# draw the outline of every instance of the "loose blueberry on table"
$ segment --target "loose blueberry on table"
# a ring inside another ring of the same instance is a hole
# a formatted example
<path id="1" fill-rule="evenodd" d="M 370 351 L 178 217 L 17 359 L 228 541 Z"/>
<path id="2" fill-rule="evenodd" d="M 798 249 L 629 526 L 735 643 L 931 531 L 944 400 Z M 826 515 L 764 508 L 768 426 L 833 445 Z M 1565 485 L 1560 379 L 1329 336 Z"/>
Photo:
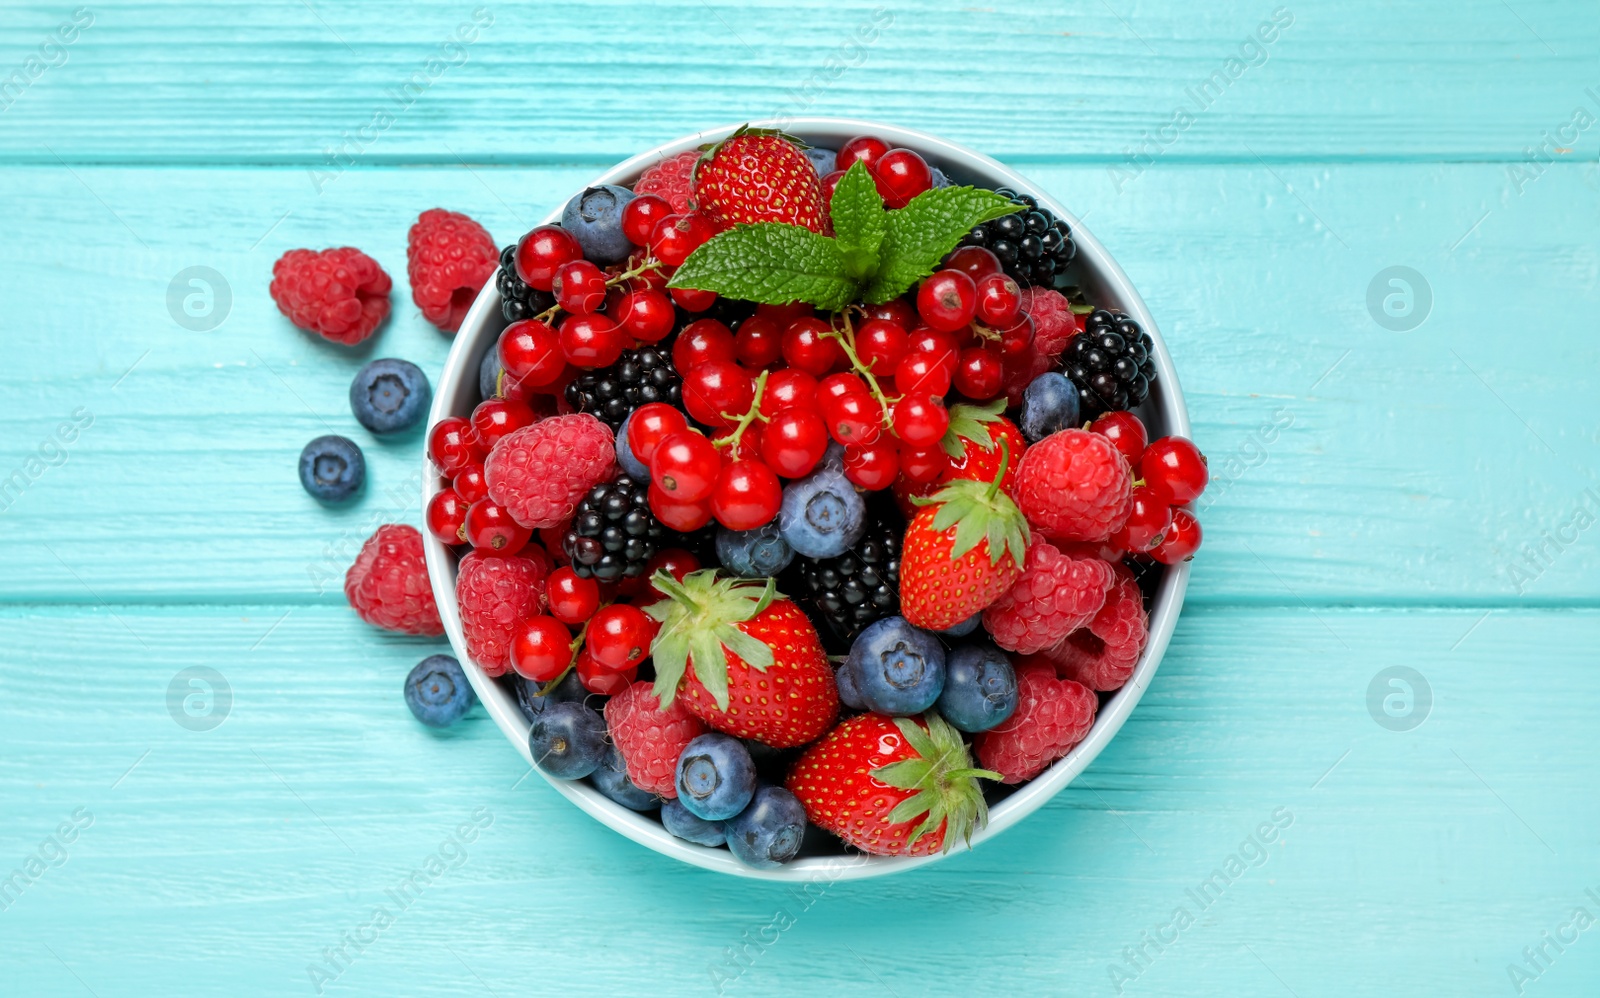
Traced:
<path id="1" fill-rule="evenodd" d="M 588 187 L 570 201 L 559 225 L 538 226 L 500 253 L 497 280 L 506 327 L 480 372 L 484 398 L 470 415 L 446 417 L 429 430 L 427 450 L 445 485 L 425 512 L 429 532 L 461 555 L 456 594 L 468 653 L 483 673 L 510 685 L 531 726 L 529 751 L 548 777 L 589 781 L 624 807 L 650 812 L 677 838 L 767 869 L 817 849 L 925 856 L 968 842 L 1007 787 L 1035 778 L 1087 736 L 1101 702 L 1129 680 L 1149 634 L 1143 580 L 1195 555 L 1201 532 L 1191 505 L 1207 483 L 1205 457 L 1185 438 L 1150 439 L 1138 414 L 1158 381 L 1151 340 L 1134 318 L 1077 290 L 1072 228 L 1028 194 L 960 185 L 915 151 L 862 135 L 827 153 L 773 131 L 744 127 L 723 141 L 659 161 L 629 186 Z M 363 584 L 369 619 L 397 618 L 415 579 L 397 574 Z"/>

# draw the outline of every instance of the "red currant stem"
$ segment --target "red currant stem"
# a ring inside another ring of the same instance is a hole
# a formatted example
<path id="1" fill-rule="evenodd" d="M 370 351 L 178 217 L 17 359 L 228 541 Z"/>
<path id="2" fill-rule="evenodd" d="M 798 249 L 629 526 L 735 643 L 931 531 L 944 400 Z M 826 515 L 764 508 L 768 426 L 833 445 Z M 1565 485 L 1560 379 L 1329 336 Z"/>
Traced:
<path id="1" fill-rule="evenodd" d="M 870 392 L 880 406 L 882 422 L 886 428 L 892 427 L 892 406 L 899 398 L 889 399 L 886 395 L 869 367 L 861 361 L 855 349 L 854 332 L 848 311 L 838 314 L 844 324 L 843 330 L 831 329 L 821 336 L 837 340 L 855 372 L 862 376 L 868 386 Z"/>
<path id="2" fill-rule="evenodd" d="M 759 411 L 768 376 L 768 371 L 764 371 L 755 379 L 753 400 L 747 412 L 737 418 L 737 425 L 730 435 L 713 441 L 714 447 L 727 447 L 736 448 L 748 426 L 759 418 L 763 422 L 770 421 Z M 731 413 L 721 413 L 724 418 L 735 419 Z"/>
<path id="3" fill-rule="evenodd" d="M 552 692 L 575 668 L 578 655 L 586 639 L 586 635 L 590 621 L 586 621 L 577 636 L 569 645 L 571 655 L 568 666 L 557 676 L 540 689 L 537 695 L 542 697 Z M 596 608 L 596 613 L 607 604 L 603 604 Z"/>
<path id="4" fill-rule="evenodd" d="M 553 306 L 533 317 L 533 321 L 539 322 L 548 325 L 562 310 L 559 304 Z"/>
<path id="5" fill-rule="evenodd" d="M 652 255 L 648 255 L 638 267 L 624 271 L 606 280 L 606 286 L 611 287 L 652 271 L 659 271 L 664 265 Z"/>
<path id="6" fill-rule="evenodd" d="M 998 342 L 1003 338 L 1003 334 L 999 331 L 977 322 L 973 322 L 971 326 L 978 338 L 993 342 Z"/>

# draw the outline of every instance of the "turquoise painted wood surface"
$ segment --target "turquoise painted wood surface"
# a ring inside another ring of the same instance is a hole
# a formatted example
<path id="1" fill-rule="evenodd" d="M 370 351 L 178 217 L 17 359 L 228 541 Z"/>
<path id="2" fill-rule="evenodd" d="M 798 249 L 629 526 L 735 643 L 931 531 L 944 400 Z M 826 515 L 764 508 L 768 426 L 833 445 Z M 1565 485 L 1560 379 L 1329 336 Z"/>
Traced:
<path id="1" fill-rule="evenodd" d="M 1593 745 L 1600 618 L 1600 382 L 1595 317 L 1600 300 L 1600 25 L 1581 2 L 1272 4 L 1065 3 L 616 3 L 8 4 L 0 12 L 0 343 L 0 477 L 22 473 L 0 498 L 0 874 L 35 863 L 34 882 L 0 898 L 0 994 L 316 994 L 308 969 L 346 948 L 329 994 L 669 994 L 1591 995 L 1600 992 L 1600 936 L 1572 919 L 1577 906 L 1600 919 L 1600 822 Z M 1117 256 L 1160 320 L 1215 473 L 1188 607 L 1155 684 L 1118 738 L 1072 787 L 997 844 L 901 878 L 829 887 L 812 897 L 681 868 L 602 830 L 533 778 L 481 712 L 444 737 L 419 729 L 399 701 L 403 672 L 442 644 L 374 634 L 344 609 L 337 580 L 372 524 L 416 519 L 417 439 L 369 443 L 343 403 L 350 375 L 368 356 L 403 355 L 437 373 L 450 343 L 425 325 L 403 290 L 405 228 L 435 204 L 473 213 L 507 242 L 616 158 L 706 124 L 801 111 L 892 119 L 992 151 L 1058 193 Z M 366 352 L 333 350 L 287 327 L 264 294 L 272 261 L 287 247 L 361 245 L 399 279 L 394 319 Z M 292 470 L 301 443 L 331 428 L 364 441 L 373 485 L 356 508 L 329 513 L 306 500 Z M 219 670 L 233 697 L 221 727 L 191 732 L 168 714 L 168 683 L 193 665 Z M 1404 732 L 1376 724 L 1368 696 L 1379 671 L 1404 665 L 1427 678 L 1426 721 Z M 190 266 L 217 271 L 232 297 L 215 329 L 185 329 L 168 310 L 168 285 Z M 1379 323 L 1387 267 L 1410 267 L 1420 323 L 1398 330 Z M 372 908 L 430 861 L 446 868 L 376 933 Z M 360 132 L 433 57 L 435 74 L 388 126 Z M 1237 78 L 1191 98 L 1237 56 Z"/>

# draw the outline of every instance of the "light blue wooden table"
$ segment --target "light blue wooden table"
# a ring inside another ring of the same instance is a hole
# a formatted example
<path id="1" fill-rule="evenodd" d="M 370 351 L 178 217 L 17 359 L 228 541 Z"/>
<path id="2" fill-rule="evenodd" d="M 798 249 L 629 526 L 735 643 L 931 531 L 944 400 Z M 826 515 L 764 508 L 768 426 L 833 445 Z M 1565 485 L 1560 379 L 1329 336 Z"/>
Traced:
<path id="1" fill-rule="evenodd" d="M 1595 735 L 1600 703 L 1600 344 L 1600 21 L 1591 2 L 1162 3 L 1107 0 L 973 6 L 780 0 L 575 3 L 126 1 L 88 7 L 11 1 L 0 18 L 0 557 L 0 875 L 0 982 L 4 995 L 267 994 L 343 994 L 676 994 L 1593 995 L 1599 992 L 1600 824 Z M 601 829 L 533 778 L 481 711 L 444 738 L 413 724 L 399 697 L 405 670 L 443 644 L 375 634 L 346 610 L 337 579 L 373 523 L 417 520 L 418 440 L 367 445 L 372 487 L 356 508 L 327 513 L 301 493 L 293 463 L 304 440 L 332 429 L 365 440 L 343 401 L 350 376 L 367 356 L 402 355 L 437 373 L 450 343 L 424 324 L 404 289 L 404 233 L 420 209 L 468 211 L 508 242 L 611 162 L 704 125 L 801 112 L 880 118 L 943 134 L 1010 162 L 1072 204 L 1141 288 L 1170 345 L 1215 475 L 1187 608 L 1154 686 L 1111 747 L 1055 802 L 987 848 L 899 878 L 834 886 L 814 898 L 675 865 Z M 265 295 L 272 261 L 287 248 L 362 246 L 397 277 L 394 319 L 370 349 L 353 356 L 290 329 Z M 175 723 L 170 688 L 199 666 L 224 677 L 220 727 Z M 213 276 L 209 320 L 168 306 L 193 267 Z M 420 869 L 426 887 L 402 910 L 387 893 Z M 1413 697 L 1385 684 L 1403 666 Z"/>

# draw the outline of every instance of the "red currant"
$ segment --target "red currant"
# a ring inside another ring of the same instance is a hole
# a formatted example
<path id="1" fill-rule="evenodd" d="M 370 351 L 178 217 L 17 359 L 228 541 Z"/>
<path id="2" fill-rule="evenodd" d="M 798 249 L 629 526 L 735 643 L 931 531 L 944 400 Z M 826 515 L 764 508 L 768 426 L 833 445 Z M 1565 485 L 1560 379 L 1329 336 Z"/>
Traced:
<path id="1" fill-rule="evenodd" d="M 798 478 L 810 473 L 826 451 L 829 435 L 823 419 L 814 409 L 807 407 L 794 407 L 780 411 L 772 416 L 762 435 L 761 455 L 766 464 L 784 478 Z"/>
<path id="2" fill-rule="evenodd" d="M 1160 490 L 1172 505 L 1181 505 L 1192 501 L 1202 494 L 1210 478 L 1204 456 L 1192 442 L 1184 437 L 1170 436 L 1151 442 L 1145 449 L 1139 461 L 1138 474 L 1150 487 Z"/>
<path id="3" fill-rule="evenodd" d="M 487 487 L 484 475 L 484 467 L 480 464 L 471 464 L 456 474 L 452 481 L 451 487 L 464 503 L 470 505 L 487 496 Z"/>
<path id="4" fill-rule="evenodd" d="M 653 577 L 657 571 L 665 571 L 674 579 L 681 582 L 686 575 L 701 568 L 701 562 L 693 553 L 679 548 L 670 548 L 658 552 L 648 560 L 644 575 L 646 579 Z M 666 594 L 657 589 L 652 582 L 649 588 L 650 593 L 659 598 L 665 598 Z"/>
<path id="5" fill-rule="evenodd" d="M 989 275 L 1003 273 L 1003 267 L 997 256 L 990 250 L 985 247 L 973 246 L 965 246 L 957 249 L 947 258 L 943 266 L 947 269 L 952 269 L 964 272 L 976 282 Z"/>
<path id="6" fill-rule="evenodd" d="M 669 296 L 659 291 L 647 289 L 624 293 L 613 314 L 625 332 L 634 339 L 648 343 L 657 343 L 670 335 L 676 322 L 676 311 Z"/>
<path id="7" fill-rule="evenodd" d="M 949 391 L 952 381 L 955 355 L 953 349 L 947 355 L 951 357 L 951 363 L 946 363 L 942 355 L 919 352 L 908 353 L 896 368 L 895 385 L 901 395 L 921 392 L 941 397 Z"/>
<path id="8" fill-rule="evenodd" d="M 562 264 L 556 271 L 551 289 L 560 308 L 575 314 L 591 314 L 599 311 L 605 302 L 607 291 L 605 276 L 595 264 L 583 259 L 578 259 Z"/>
<path id="9" fill-rule="evenodd" d="M 777 475 L 765 464 L 756 460 L 739 460 L 723 468 L 711 498 L 712 513 L 719 523 L 731 530 L 752 530 L 769 522 L 777 515 L 782 499 L 782 490 Z"/>
<path id="10" fill-rule="evenodd" d="M 942 403 L 932 396 L 921 393 L 904 395 L 894 408 L 892 417 L 895 434 L 909 447 L 919 450 L 930 448 L 942 439 L 949 426 L 949 415 Z"/>
<path id="11" fill-rule="evenodd" d="M 900 462 L 898 449 L 891 441 L 882 439 L 875 443 L 864 445 L 852 445 L 845 448 L 843 469 L 846 477 L 854 484 L 869 491 L 876 491 L 890 486 L 899 474 Z"/>
<path id="12" fill-rule="evenodd" d="M 628 426 L 627 443 L 631 451 L 640 462 L 649 465 L 660 442 L 669 435 L 687 429 L 687 420 L 679 410 L 665 403 L 654 402 L 640 406 L 633 414 Z"/>
<path id="13" fill-rule="evenodd" d="M 524 402 L 508 399 L 490 399 L 479 404 L 473 411 L 471 418 L 472 428 L 482 449 L 486 452 L 490 451 L 499 440 L 513 431 L 533 424 L 536 418 L 530 406 Z"/>
<path id="14" fill-rule="evenodd" d="M 882 417 L 880 405 L 871 395 L 864 392 L 851 392 L 821 403 L 822 412 L 831 436 L 842 445 L 859 444 L 870 444 L 878 439 L 882 431 Z"/>
<path id="15" fill-rule="evenodd" d="M 1014 324 L 1021 309 L 1021 291 L 1017 283 L 1007 275 L 1001 273 L 986 275 L 976 282 L 977 296 L 976 317 L 990 327 L 1002 328 Z"/>
<path id="16" fill-rule="evenodd" d="M 673 213 L 670 203 L 663 198 L 652 194 L 641 194 L 634 197 L 624 208 L 621 220 L 623 234 L 635 246 L 644 246 L 648 244 L 650 237 L 659 221 Z"/>
<path id="17" fill-rule="evenodd" d="M 957 347 L 956 339 L 949 333 L 934 330 L 928 327 L 920 327 L 911 333 L 908 340 L 907 353 L 923 353 L 935 355 L 944 362 L 953 366 Z"/>
<path id="18" fill-rule="evenodd" d="M 974 317 L 977 301 L 976 286 L 972 278 L 962 271 L 945 269 L 937 272 L 924 280 L 918 289 L 917 298 L 918 313 L 928 326 L 939 331 L 952 332 L 970 323 Z"/>
<path id="19" fill-rule="evenodd" d="M 941 448 L 936 446 L 925 450 L 903 449 L 899 453 L 901 476 L 911 486 L 920 486 L 930 484 L 940 479 L 949 470 L 949 457 Z"/>
<path id="20" fill-rule="evenodd" d="M 995 350 L 985 347 L 970 347 L 961 351 L 953 378 L 954 388 L 963 395 L 975 401 L 987 401 L 999 395 L 1003 385 L 1003 364 Z"/>
<path id="21" fill-rule="evenodd" d="M 553 616 L 538 616 L 521 623 L 514 631 L 510 651 L 511 667 L 518 675 L 535 682 L 545 683 L 554 680 L 572 664 L 571 633 L 563 622 Z"/>
<path id="22" fill-rule="evenodd" d="M 817 384 L 816 393 L 816 401 L 819 406 L 825 406 L 847 394 L 854 393 L 867 393 L 868 389 L 865 381 L 852 372 L 840 372 L 823 377 Z"/>
<path id="23" fill-rule="evenodd" d="M 747 319 L 740 325 L 735 338 L 736 355 L 739 362 L 749 368 L 762 369 L 778 362 L 781 358 L 782 329 L 775 321 L 765 316 L 755 315 Z"/>
<path id="24" fill-rule="evenodd" d="M 627 336 L 620 326 L 604 315 L 573 315 L 562 321 L 559 331 L 562 352 L 567 361 L 575 366 L 585 368 L 598 368 L 607 367 L 616 362 L 626 345 Z"/>
<path id="25" fill-rule="evenodd" d="M 652 482 L 668 497 L 678 503 L 698 503 L 708 499 L 713 491 L 721 468 L 721 458 L 713 444 L 702 434 L 693 430 L 683 430 L 671 434 L 661 440 L 651 459 Z"/>
<path id="26" fill-rule="evenodd" d="M 472 503 L 467 510 L 464 523 L 464 537 L 480 553 L 489 555 L 510 556 L 521 552 L 531 537 L 531 530 L 516 523 L 505 509 L 486 497 Z"/>
<path id="27" fill-rule="evenodd" d="M 919 154 L 909 149 L 895 148 L 884 153 L 870 167 L 877 189 L 887 208 L 894 209 L 904 208 L 914 197 L 932 188 L 932 174 L 929 165 Z"/>
<path id="28" fill-rule="evenodd" d="M 486 455 L 470 422 L 463 417 L 451 416 L 442 419 L 430 430 L 427 449 L 430 458 L 444 476 L 452 477 L 468 465 L 482 462 Z"/>
<path id="29" fill-rule="evenodd" d="M 701 364 L 684 373 L 681 392 L 684 407 L 692 418 L 705 425 L 714 427 L 732 425 L 749 410 L 754 398 L 754 388 L 749 374 L 737 364 L 730 361 L 711 361 Z"/>
<path id="30" fill-rule="evenodd" d="M 600 606 L 600 595 L 598 583 L 592 578 L 579 577 L 571 567 L 563 566 L 550 573 L 547 583 L 547 595 L 550 614 L 564 624 L 579 625 L 590 619 Z"/>
<path id="31" fill-rule="evenodd" d="M 558 268 L 565 263 L 582 258 L 582 249 L 575 237 L 558 225 L 543 225 L 532 230 L 519 241 L 514 257 L 514 263 L 518 276 L 528 285 L 542 291 L 551 292 Z"/>
<path id="32" fill-rule="evenodd" d="M 913 305 L 904 298 L 898 298 L 885 303 L 861 306 L 867 320 L 882 320 L 892 322 L 908 332 L 918 324 L 916 311 Z"/>
<path id="33" fill-rule="evenodd" d="M 1090 429 L 1107 437 L 1131 465 L 1137 467 L 1148 442 L 1146 429 L 1138 417 L 1127 411 L 1114 411 L 1103 414 L 1091 424 Z"/>
<path id="34" fill-rule="evenodd" d="M 815 378 L 803 371 L 793 368 L 782 368 L 769 373 L 762 404 L 764 412 L 771 414 L 795 407 L 811 408 L 815 405 L 817 382 Z"/>
<path id="35" fill-rule="evenodd" d="M 648 502 L 653 514 L 664 526 L 681 533 L 689 533 L 704 527 L 713 518 L 709 500 L 685 501 L 674 499 L 652 481 L 648 491 Z"/>
<path id="36" fill-rule="evenodd" d="M 500 365 L 504 370 L 508 380 L 532 387 L 547 385 L 558 377 L 567 364 L 561 351 L 559 335 L 548 324 L 531 320 L 521 320 L 506 327 L 498 340 L 497 349 Z"/>
<path id="37" fill-rule="evenodd" d="M 876 163 L 890 148 L 884 140 L 875 136 L 864 135 L 850 139 L 840 149 L 836 158 L 836 169 L 843 171 L 848 169 L 854 162 L 860 161 L 870 171 Z"/>
<path id="38" fill-rule="evenodd" d="M 716 292 L 689 288 L 671 288 L 670 292 L 671 298 L 688 312 L 693 313 L 704 312 L 715 304 L 719 297 Z"/>
<path id="39" fill-rule="evenodd" d="M 1150 552 L 1152 558 L 1163 564 L 1174 565 L 1192 558 L 1201 545 L 1202 533 L 1199 522 L 1188 509 L 1179 507 L 1172 510 L 1171 524 L 1162 542 Z"/>
<path id="40" fill-rule="evenodd" d="M 613 604 L 599 609 L 590 621 L 586 634 L 586 647 L 598 666 L 611 671 L 620 671 L 636 666 L 649 654 L 656 627 L 654 621 L 638 608 L 627 604 Z"/>
<path id="41" fill-rule="evenodd" d="M 1146 553 L 1160 543 L 1172 520 L 1171 508 L 1158 490 L 1147 485 L 1133 488 L 1131 492 L 1129 514 L 1125 524 L 1112 539 L 1113 543 L 1132 553 Z"/>
<path id="42" fill-rule="evenodd" d="M 891 374 L 907 352 L 909 337 L 905 329 L 897 323 L 887 319 L 868 319 L 856 332 L 855 349 L 860 360 L 874 375 L 887 376 Z"/>
<path id="43" fill-rule="evenodd" d="M 827 335 L 831 330 L 829 323 L 817 317 L 803 317 L 793 322 L 784 330 L 781 348 L 783 357 L 790 367 L 799 369 L 819 379 L 842 362 L 845 357 L 836 340 Z"/>
<path id="44" fill-rule="evenodd" d="M 691 212 L 662 218 L 652 233 L 649 244 L 650 250 L 659 261 L 670 267 L 679 267 L 692 252 L 716 234 L 716 227 L 709 217 L 699 212 Z"/>
<path id="45" fill-rule="evenodd" d="M 452 488 L 447 487 L 438 492 L 430 499 L 425 516 L 425 522 L 430 534 L 447 545 L 456 545 L 464 542 L 462 530 L 468 505 Z"/>
<path id="46" fill-rule="evenodd" d="M 735 426 L 726 426 L 713 431 L 712 436 L 713 443 L 731 439 L 737 432 L 739 441 L 722 446 L 725 461 L 751 460 L 759 459 L 763 431 L 759 422 L 746 425 L 741 434 Z"/>
<path id="47" fill-rule="evenodd" d="M 714 360 L 733 362 L 737 359 L 736 343 L 733 335 L 727 326 L 718 320 L 707 318 L 695 321 L 685 326 L 674 343 L 672 352 L 674 365 L 681 374 L 687 374 L 698 365 Z"/>
<path id="48" fill-rule="evenodd" d="M 575 663 L 575 670 L 583 687 L 591 693 L 604 696 L 613 696 L 625 690 L 636 679 L 637 667 L 618 671 L 607 670 L 598 663 L 585 647 L 579 653 Z"/>
<path id="49" fill-rule="evenodd" d="M 823 177 L 821 181 L 822 202 L 825 209 L 831 209 L 831 201 L 838 184 L 845 174 L 843 170 L 835 170 Z"/>
<path id="50" fill-rule="evenodd" d="M 1032 345 L 1035 334 L 1035 323 L 1030 315 L 1022 314 L 1016 322 L 1009 326 L 1000 330 L 1001 336 L 999 343 L 1000 351 L 1003 358 L 1021 358 L 1027 355 Z"/>

